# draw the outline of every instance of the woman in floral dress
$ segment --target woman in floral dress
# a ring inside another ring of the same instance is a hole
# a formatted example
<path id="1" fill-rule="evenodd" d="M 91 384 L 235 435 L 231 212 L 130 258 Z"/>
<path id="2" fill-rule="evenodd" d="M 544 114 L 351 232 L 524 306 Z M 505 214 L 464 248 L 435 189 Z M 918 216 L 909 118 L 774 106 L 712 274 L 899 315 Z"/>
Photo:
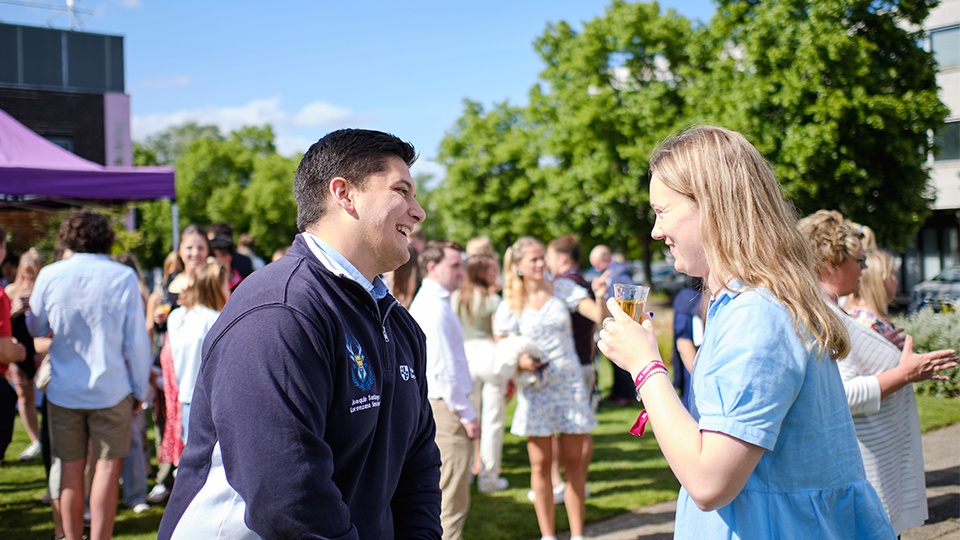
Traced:
<path id="1" fill-rule="evenodd" d="M 518 367 L 540 373 L 538 382 L 520 389 L 511 429 L 513 434 L 528 438 L 528 452 L 531 465 L 531 487 L 536 494 L 534 504 L 543 540 L 555 539 L 553 487 L 550 472 L 553 436 L 559 433 L 567 482 L 564 498 L 571 530 L 571 540 L 582 538 L 585 511 L 584 498 L 585 479 L 582 466 L 584 438 L 597 424 L 590 402 L 590 390 L 585 386 L 572 336 L 570 312 L 576 311 L 598 322 L 606 315 L 605 308 L 589 298 L 587 290 L 566 279 L 555 283 L 545 277 L 544 245 L 530 237 L 523 237 L 507 250 L 504 261 L 504 298 L 494 316 L 494 335 L 501 338 L 510 335 L 521 335 L 536 342 L 545 357 L 537 359 L 524 354 Z M 606 295 L 605 280 L 597 279 L 592 286 L 598 299 Z"/>

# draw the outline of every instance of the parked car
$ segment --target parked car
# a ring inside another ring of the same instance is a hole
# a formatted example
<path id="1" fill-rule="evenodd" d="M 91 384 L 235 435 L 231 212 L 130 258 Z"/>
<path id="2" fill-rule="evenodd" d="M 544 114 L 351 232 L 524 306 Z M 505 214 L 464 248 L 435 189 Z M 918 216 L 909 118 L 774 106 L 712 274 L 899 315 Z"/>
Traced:
<path id="1" fill-rule="evenodd" d="M 960 264 L 948 268 L 930 280 L 919 283 L 913 288 L 909 311 L 914 312 L 924 307 L 931 307 L 936 311 L 952 311 L 960 308 Z"/>

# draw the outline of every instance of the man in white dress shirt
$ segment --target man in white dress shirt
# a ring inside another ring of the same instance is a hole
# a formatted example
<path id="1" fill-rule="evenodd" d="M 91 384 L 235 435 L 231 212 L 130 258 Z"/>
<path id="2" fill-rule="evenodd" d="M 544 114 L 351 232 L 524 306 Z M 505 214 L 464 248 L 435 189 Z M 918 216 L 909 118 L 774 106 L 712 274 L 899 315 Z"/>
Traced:
<path id="1" fill-rule="evenodd" d="M 444 540 L 456 540 L 463 537 L 463 528 L 469 503 L 470 465 L 472 461 L 473 441 L 480 433 L 480 421 L 469 399 L 472 384 L 464 348 L 462 326 L 450 304 L 450 293 L 460 287 L 464 273 L 461 245 L 452 242 L 432 241 L 427 244 L 420 257 L 420 266 L 425 276 L 420 289 L 410 306 L 410 312 L 422 329 L 426 337 L 426 371 L 428 395 L 436 424 L 436 443 L 442 456 L 440 486 L 442 491 L 441 518 Z"/>

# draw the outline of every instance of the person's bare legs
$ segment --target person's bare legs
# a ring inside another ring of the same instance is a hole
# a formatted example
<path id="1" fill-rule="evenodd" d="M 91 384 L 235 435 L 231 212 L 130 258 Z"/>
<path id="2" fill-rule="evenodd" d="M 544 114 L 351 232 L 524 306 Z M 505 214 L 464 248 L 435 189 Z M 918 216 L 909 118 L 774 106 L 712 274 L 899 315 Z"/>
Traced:
<path id="1" fill-rule="evenodd" d="M 92 483 L 90 501 L 91 519 L 90 540 L 108 540 L 112 535 L 117 508 L 119 493 L 119 481 L 122 471 L 123 459 L 113 459 L 109 460 L 99 459 L 96 463 L 96 467 Z"/>
<path id="2" fill-rule="evenodd" d="M 552 448 L 553 456 L 551 464 L 551 477 L 553 486 L 560 486 L 564 480 L 564 479 L 561 473 L 561 464 L 563 463 L 562 450 L 558 436 L 552 436 Z"/>
<path id="3" fill-rule="evenodd" d="M 23 423 L 26 432 L 31 442 L 40 440 L 40 431 L 37 411 L 35 403 L 35 389 L 32 380 L 27 380 L 21 374 L 18 378 L 18 383 L 14 385 L 17 393 L 19 414 Z"/>
<path id="4" fill-rule="evenodd" d="M 65 535 L 61 516 L 60 505 L 60 498 L 55 499 L 51 499 L 51 504 L 54 526 L 54 537 L 61 537 Z"/>
<path id="5" fill-rule="evenodd" d="M 567 484 L 564 496 L 564 500 L 570 526 L 571 536 L 582 536 L 584 527 L 585 505 L 584 491 L 585 479 L 582 454 L 584 446 L 584 434 L 562 434 L 560 438 Z"/>
<path id="6" fill-rule="evenodd" d="M 67 462 L 61 462 L 61 490 L 60 507 L 64 533 L 68 540 L 81 540 L 84 524 L 83 516 L 85 503 L 84 498 L 84 467 L 86 462 L 86 458 Z"/>
<path id="7" fill-rule="evenodd" d="M 584 440 L 582 458 L 582 465 L 584 481 L 585 486 L 588 479 L 589 467 L 592 460 L 593 448 L 593 439 L 591 434 L 584 434 Z"/>
<path id="8" fill-rule="evenodd" d="M 553 488 L 551 480 L 552 446 L 553 436 L 546 437 L 529 437 L 527 443 L 531 469 L 531 487 L 535 494 L 534 505 L 542 536 L 555 536 Z"/>

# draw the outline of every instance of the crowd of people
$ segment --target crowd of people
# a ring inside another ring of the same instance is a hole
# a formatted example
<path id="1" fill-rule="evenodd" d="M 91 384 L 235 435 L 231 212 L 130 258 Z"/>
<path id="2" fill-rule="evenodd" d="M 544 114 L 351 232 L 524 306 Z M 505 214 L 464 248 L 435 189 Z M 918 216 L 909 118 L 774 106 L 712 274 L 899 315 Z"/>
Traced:
<path id="1" fill-rule="evenodd" d="M 267 265 L 229 225 L 186 226 L 155 291 L 147 291 L 134 257 L 109 257 L 114 238 L 108 218 L 94 211 L 76 211 L 62 222 L 55 261 L 47 265 L 35 248 L 20 255 L 15 277 L 0 295 L 0 365 L 11 384 L 0 383 L 0 450 L 5 451 L 18 413 L 31 442 L 20 459 L 44 455 L 57 538 L 110 538 L 122 483 L 124 504 L 138 513 L 167 500 L 158 538 L 463 538 L 473 479 L 484 496 L 511 487 L 500 474 L 507 399 L 517 396 L 510 432 L 524 438 L 531 471 L 528 497 L 543 540 L 556 540 L 555 505 L 565 505 L 572 540 L 583 539 L 598 396 L 597 349 L 616 367 L 608 405 L 644 404 L 632 434 L 651 429 L 680 485 L 676 538 L 892 538 L 927 519 L 919 424 L 911 383 L 938 377 L 956 365 L 956 351 L 913 352 L 911 338 L 892 326 L 887 310 L 897 287 L 892 255 L 863 240 L 869 231 L 826 209 L 798 221 L 765 160 L 740 133 L 702 126 L 674 136 L 651 154 L 650 202 L 656 217 L 652 238 L 666 242 L 678 270 L 691 277 L 674 300 L 673 380 L 660 357 L 650 312 L 635 321 L 611 297 L 613 285 L 633 282 L 629 272 L 602 244 L 588 255 L 597 278 L 583 278 L 580 241 L 569 234 L 546 242 L 524 235 L 500 252 L 486 236 L 466 243 L 425 238 L 410 165 L 417 159 L 413 146 L 387 133 L 344 129 L 326 135 L 306 152 L 293 180 L 300 234 Z M 153 410 L 159 468 L 149 494 L 145 413 Z"/>

